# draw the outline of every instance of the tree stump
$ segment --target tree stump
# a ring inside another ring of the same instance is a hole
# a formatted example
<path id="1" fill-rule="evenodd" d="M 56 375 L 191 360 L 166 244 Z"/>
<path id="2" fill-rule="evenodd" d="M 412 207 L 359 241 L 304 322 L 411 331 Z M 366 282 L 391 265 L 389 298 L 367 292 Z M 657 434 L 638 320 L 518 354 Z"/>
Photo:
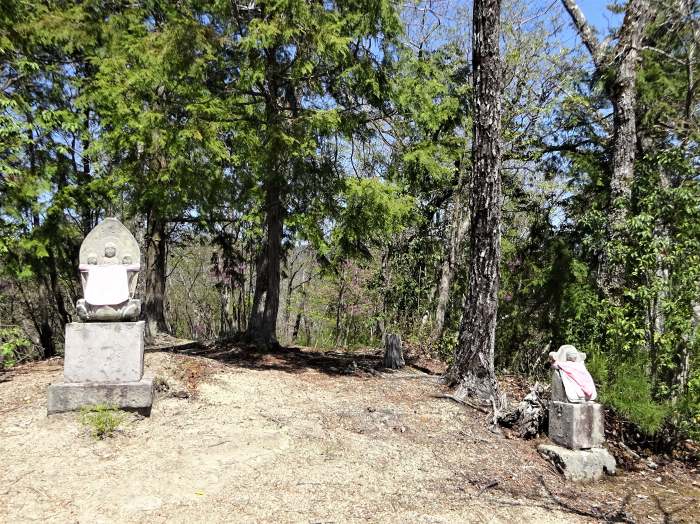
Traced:
<path id="1" fill-rule="evenodd" d="M 385 368 L 395 369 L 399 369 L 405 366 L 405 361 L 403 356 L 401 339 L 399 335 L 387 333 L 384 338 L 384 353 L 383 364 Z"/>

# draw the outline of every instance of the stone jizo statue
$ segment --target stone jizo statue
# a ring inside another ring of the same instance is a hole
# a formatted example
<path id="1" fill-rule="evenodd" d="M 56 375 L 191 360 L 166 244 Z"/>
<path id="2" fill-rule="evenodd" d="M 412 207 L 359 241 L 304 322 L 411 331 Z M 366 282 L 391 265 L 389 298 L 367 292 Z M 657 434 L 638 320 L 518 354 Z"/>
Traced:
<path id="1" fill-rule="evenodd" d="M 573 345 L 562 345 L 557 352 L 549 352 L 550 365 L 554 369 L 552 387 L 552 400 L 576 403 L 593 401 L 597 398 L 597 394 L 594 382 L 585 365 L 586 354 L 579 352 Z"/>
<path id="2" fill-rule="evenodd" d="M 77 302 L 76 307 L 79 318 L 85 322 L 135 321 L 139 319 L 141 308 L 140 300 L 134 299 L 140 265 L 140 252 L 137 241 L 124 225 L 115 218 L 107 218 L 89 233 L 81 246 L 79 258 L 80 262 L 79 266 L 84 297 Z"/>
<path id="3" fill-rule="evenodd" d="M 537 447 L 542 456 L 551 462 L 567 479 L 577 481 L 590 481 L 600 479 L 605 473 L 614 474 L 616 467 L 615 458 L 603 447 L 604 439 L 604 413 L 601 405 L 595 401 L 597 394 L 593 380 L 585 365 L 586 354 L 577 351 L 573 345 L 562 345 L 558 351 L 549 353 L 549 357 L 552 369 L 552 381 L 551 400 L 549 408 L 549 436 L 554 445 L 542 444 Z"/>

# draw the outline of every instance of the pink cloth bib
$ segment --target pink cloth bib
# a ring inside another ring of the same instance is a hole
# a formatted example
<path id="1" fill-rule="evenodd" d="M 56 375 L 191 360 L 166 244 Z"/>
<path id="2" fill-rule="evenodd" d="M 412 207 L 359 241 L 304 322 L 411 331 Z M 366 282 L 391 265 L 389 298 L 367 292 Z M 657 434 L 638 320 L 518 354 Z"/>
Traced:
<path id="1" fill-rule="evenodd" d="M 594 382 L 584 363 L 580 362 L 563 361 L 561 362 L 556 362 L 553 366 L 557 368 L 579 386 L 585 395 L 586 400 L 596 400 L 597 394 Z"/>

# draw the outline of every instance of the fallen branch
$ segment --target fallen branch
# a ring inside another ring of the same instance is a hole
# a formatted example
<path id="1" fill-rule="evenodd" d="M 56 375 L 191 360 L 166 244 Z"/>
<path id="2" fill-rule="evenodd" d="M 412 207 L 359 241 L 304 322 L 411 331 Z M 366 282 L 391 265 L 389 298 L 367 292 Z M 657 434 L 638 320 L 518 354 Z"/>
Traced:
<path id="1" fill-rule="evenodd" d="M 378 377 L 379 376 L 386 379 L 421 379 L 430 380 L 438 382 L 441 380 L 441 376 L 430 375 L 426 374 L 414 374 L 410 373 L 402 374 L 378 373 Z"/>
<path id="2" fill-rule="evenodd" d="M 494 479 L 480 489 L 476 496 L 477 497 L 481 496 L 482 493 L 488 489 L 493 488 L 499 485 L 499 481 L 496 479 Z"/>
<path id="3" fill-rule="evenodd" d="M 437 395 L 433 395 L 434 398 L 441 398 L 450 399 L 460 404 L 465 405 L 472 408 L 485 414 L 490 413 L 484 407 L 478 406 L 467 401 L 459 398 L 452 395 L 444 394 Z"/>

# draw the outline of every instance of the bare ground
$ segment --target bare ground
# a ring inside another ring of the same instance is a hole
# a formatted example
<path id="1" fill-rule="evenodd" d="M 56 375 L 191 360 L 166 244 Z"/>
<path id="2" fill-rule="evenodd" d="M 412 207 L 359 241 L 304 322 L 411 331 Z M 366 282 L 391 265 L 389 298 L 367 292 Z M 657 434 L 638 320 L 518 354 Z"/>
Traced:
<path id="1" fill-rule="evenodd" d="M 181 347 L 188 355 L 160 350 L 146 353 L 147 373 L 157 377 L 161 387 L 149 419 L 131 415 L 115 437 L 100 441 L 92 438 L 75 413 L 46 417 L 46 387 L 61 377 L 61 359 L 22 366 L 0 378 L 0 522 L 419 522 L 593 522 L 601 520 L 632 522 L 700 522 L 700 484 L 697 472 L 672 462 L 655 470 L 631 471 L 586 487 L 567 483 L 535 452 L 537 442 L 505 438 L 490 432 L 482 414 L 434 395 L 444 392 L 433 377 L 402 378 L 361 371 L 376 363 L 373 355 L 358 356 L 293 349 L 266 355 L 248 352 L 230 344 L 203 348 Z"/>

